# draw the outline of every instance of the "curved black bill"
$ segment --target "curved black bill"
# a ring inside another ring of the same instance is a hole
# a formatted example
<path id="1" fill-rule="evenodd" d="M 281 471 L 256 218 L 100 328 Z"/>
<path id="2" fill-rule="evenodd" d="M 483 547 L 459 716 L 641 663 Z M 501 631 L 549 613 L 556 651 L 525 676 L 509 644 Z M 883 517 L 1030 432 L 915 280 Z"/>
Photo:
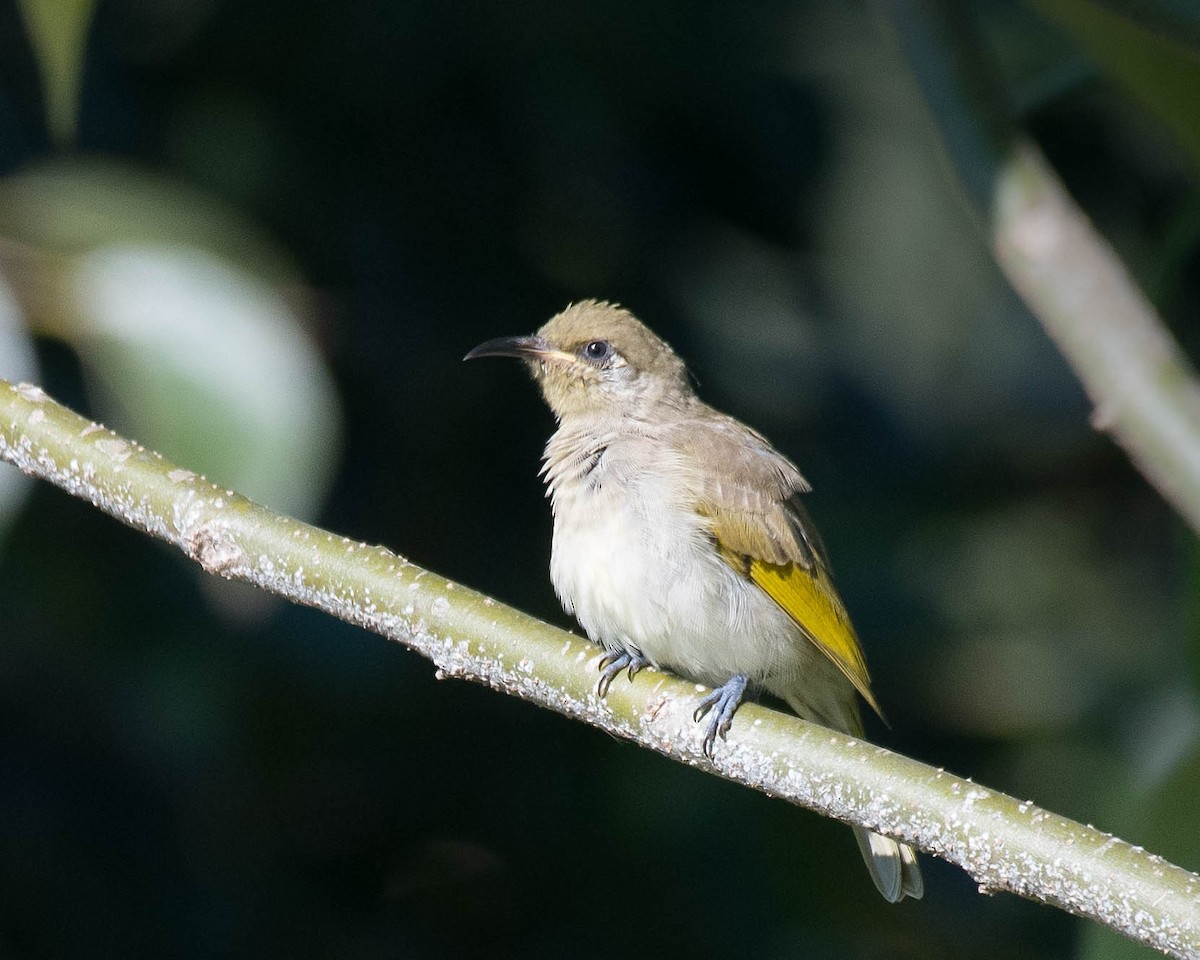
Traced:
<path id="1" fill-rule="evenodd" d="M 524 358 L 541 354 L 551 349 L 544 339 L 533 336 L 511 336 L 492 339 L 480 344 L 469 351 L 462 359 L 467 360 L 490 356 L 498 356 Z"/>

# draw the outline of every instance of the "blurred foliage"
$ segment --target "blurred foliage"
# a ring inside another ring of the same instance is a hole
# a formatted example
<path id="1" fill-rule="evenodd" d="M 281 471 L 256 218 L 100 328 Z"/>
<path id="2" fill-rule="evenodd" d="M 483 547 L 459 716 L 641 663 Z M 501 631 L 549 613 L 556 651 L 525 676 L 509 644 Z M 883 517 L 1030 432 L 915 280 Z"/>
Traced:
<path id="1" fill-rule="evenodd" d="M 1036 7 L 1074 36 L 1092 57 L 1168 129 L 1200 170 L 1200 125 L 1196 121 L 1196 93 L 1200 86 L 1200 44 L 1189 48 L 1173 36 L 1147 29 L 1103 5 L 1083 0 L 1034 0 Z"/>
<path id="2" fill-rule="evenodd" d="M 102 418 L 123 424 L 140 441 L 206 475 L 284 512 L 310 518 L 323 498 L 338 458 L 338 400 L 331 379 L 302 322 L 302 282 L 273 245 L 233 212 L 177 183 L 132 167 L 94 161 L 67 160 L 31 168 L 0 182 L 0 233 L 23 256 L 16 276 L 23 282 L 32 330 L 73 344 Z"/>
<path id="3" fill-rule="evenodd" d="M 357 538 L 384 542 L 437 570 L 564 624 L 546 575 L 550 521 L 535 470 L 552 421 L 517 368 L 459 366 L 466 348 L 490 336 L 529 331 L 570 300 L 594 295 L 626 302 L 688 357 L 704 397 L 760 428 L 801 464 L 816 488 L 811 500 L 893 726 L 872 732 L 886 744 L 1125 836 L 1194 869 L 1200 584 L 1194 540 L 1107 440 L 1089 429 L 1087 402 L 1069 370 L 997 274 L 984 239 L 947 176 L 917 88 L 869 9 L 828 0 L 610 0 L 527 4 L 112 2 L 57 7 L 55 51 L 26 19 L 37 4 L 0 1 L 0 376 L 39 379 L 52 394 L 223 482 Z M 240 616 L 251 601 L 83 505 L 41 486 L 9 497 L 14 471 L 1 469 L 0 507 L 10 525 L 0 556 L 0 951 L 6 956 L 592 956 L 1027 957 L 1101 956 L 1111 939 L 1053 911 L 1009 897 L 983 898 L 959 871 L 928 861 L 926 900 L 894 909 L 876 898 L 845 830 L 482 689 L 434 683 L 427 662 L 305 609 Z M 1196 180 L 1195 41 L 1167 1 L 979 0 L 964 7 L 1006 93 L 1084 207 L 1148 288 L 1186 348 L 1200 353 L 1200 191 Z M 72 151 L 56 148 L 73 85 L 79 90 Z"/>
<path id="4" fill-rule="evenodd" d="M 64 144 L 70 140 L 74 130 L 83 78 L 83 64 L 95 0 L 18 0 L 28 31 L 28 38 L 39 66 L 45 100 L 46 125 L 57 142 Z"/>

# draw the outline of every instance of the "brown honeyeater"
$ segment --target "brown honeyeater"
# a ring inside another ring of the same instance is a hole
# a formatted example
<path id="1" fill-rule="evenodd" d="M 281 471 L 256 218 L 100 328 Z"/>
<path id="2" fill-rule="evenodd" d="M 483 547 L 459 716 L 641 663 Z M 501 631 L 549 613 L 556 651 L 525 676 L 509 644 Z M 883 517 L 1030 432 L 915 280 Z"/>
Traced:
<path id="1" fill-rule="evenodd" d="M 856 693 L 878 712 L 860 643 L 832 582 L 825 551 L 800 497 L 811 488 L 795 465 L 752 429 L 700 401 L 691 387 L 684 364 L 673 350 L 628 311 L 605 302 L 583 301 L 552 317 L 535 335 L 498 338 L 477 346 L 465 357 L 512 356 L 524 359 L 559 424 L 545 450 L 543 471 L 554 514 L 550 576 L 560 600 L 593 641 L 606 648 L 600 684 L 602 695 L 617 674 L 650 664 L 714 688 L 697 709 L 697 718 L 708 716 L 702 748 L 710 755 L 747 692 L 765 691 L 783 700 L 801 717 L 856 736 L 863 732 Z M 875 884 L 889 902 L 923 895 L 923 882 L 912 847 L 856 826 L 854 831 Z"/>

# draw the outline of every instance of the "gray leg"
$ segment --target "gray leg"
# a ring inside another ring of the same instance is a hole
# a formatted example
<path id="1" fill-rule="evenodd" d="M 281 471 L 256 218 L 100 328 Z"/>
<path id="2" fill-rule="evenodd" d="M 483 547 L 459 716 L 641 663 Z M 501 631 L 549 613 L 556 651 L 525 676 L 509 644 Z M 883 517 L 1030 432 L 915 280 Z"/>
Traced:
<path id="1" fill-rule="evenodd" d="M 748 676 L 739 674 L 730 678 L 724 685 L 713 690 L 700 704 L 694 712 L 694 720 L 698 722 L 711 712 L 703 742 L 703 751 L 711 760 L 717 736 L 725 740 L 734 715 L 743 700 L 748 684 Z"/>
<path id="2" fill-rule="evenodd" d="M 606 696 L 612 681 L 624 670 L 628 670 L 628 676 L 631 681 L 640 670 L 649 665 L 649 660 L 642 655 L 635 647 L 627 650 L 613 651 L 608 652 L 600 661 L 600 678 L 597 685 L 597 693 L 602 698 Z"/>

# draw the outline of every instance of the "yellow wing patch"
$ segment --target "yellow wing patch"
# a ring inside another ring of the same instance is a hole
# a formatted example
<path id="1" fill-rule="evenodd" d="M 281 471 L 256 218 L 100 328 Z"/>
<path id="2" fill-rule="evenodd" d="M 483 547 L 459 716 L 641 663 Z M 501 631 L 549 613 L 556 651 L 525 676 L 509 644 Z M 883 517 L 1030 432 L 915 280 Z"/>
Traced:
<path id="1" fill-rule="evenodd" d="M 818 564 L 810 571 L 796 563 L 776 564 L 741 557 L 742 565 L 734 564 L 745 571 L 749 578 L 766 592 L 800 627 L 811 641 L 841 670 L 876 713 L 883 715 L 870 689 L 870 680 L 862 650 L 848 616 L 827 574 Z"/>

